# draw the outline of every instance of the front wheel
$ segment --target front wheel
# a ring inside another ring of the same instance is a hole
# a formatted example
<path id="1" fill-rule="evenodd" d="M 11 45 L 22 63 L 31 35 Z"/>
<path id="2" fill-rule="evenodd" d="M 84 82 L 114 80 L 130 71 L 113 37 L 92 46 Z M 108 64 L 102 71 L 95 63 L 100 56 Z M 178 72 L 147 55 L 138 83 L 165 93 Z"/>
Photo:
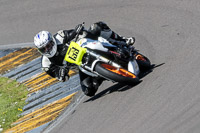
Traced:
<path id="1" fill-rule="evenodd" d="M 116 82 L 118 82 L 122 84 L 135 84 L 139 82 L 139 78 L 134 74 L 125 69 L 121 68 L 119 69 L 106 63 L 100 62 L 98 63 L 97 63 L 95 67 L 95 71 L 97 72 L 104 77 L 112 80 Z"/>

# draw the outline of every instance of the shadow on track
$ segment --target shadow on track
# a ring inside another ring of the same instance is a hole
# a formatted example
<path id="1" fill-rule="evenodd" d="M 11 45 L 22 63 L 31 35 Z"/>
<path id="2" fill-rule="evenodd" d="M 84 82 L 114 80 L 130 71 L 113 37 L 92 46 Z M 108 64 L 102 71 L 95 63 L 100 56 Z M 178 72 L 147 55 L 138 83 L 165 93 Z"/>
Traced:
<path id="1" fill-rule="evenodd" d="M 110 87 L 104 90 L 92 97 L 85 101 L 84 102 L 84 103 L 88 102 L 93 101 L 100 98 L 104 96 L 112 93 L 115 92 L 125 91 L 132 88 L 136 86 L 142 82 L 142 80 L 139 80 L 141 81 L 140 82 L 134 85 L 123 85 L 118 83 L 113 85 L 113 86 Z M 142 79 L 143 78 L 150 73 L 153 72 L 154 69 L 161 66 L 165 64 L 166 63 L 162 63 L 158 65 L 153 64 L 151 68 L 151 69 L 144 71 L 139 75 L 139 78 Z"/>
<path id="2" fill-rule="evenodd" d="M 102 97 L 108 94 L 118 91 L 124 91 L 129 89 L 137 85 L 132 86 L 124 85 L 118 83 L 116 84 L 115 84 L 112 86 L 102 91 L 89 99 L 84 102 L 85 103 L 86 102 L 93 101 Z"/>
<path id="3" fill-rule="evenodd" d="M 148 70 L 144 70 L 139 74 L 139 78 L 142 79 L 143 78 L 150 73 L 153 72 L 154 69 L 161 66 L 165 64 L 166 63 L 162 63 L 158 65 L 156 65 L 154 64 L 150 66 L 152 67 Z"/>

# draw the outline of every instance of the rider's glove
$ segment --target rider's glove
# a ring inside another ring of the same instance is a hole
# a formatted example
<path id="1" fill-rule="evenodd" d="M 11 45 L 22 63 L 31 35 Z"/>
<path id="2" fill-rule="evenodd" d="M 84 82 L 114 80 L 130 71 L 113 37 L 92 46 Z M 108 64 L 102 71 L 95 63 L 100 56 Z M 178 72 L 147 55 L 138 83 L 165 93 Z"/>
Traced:
<path id="1" fill-rule="evenodd" d="M 68 69 L 64 67 L 60 67 L 58 80 L 63 82 L 69 79 L 69 75 L 68 74 L 69 70 Z"/>

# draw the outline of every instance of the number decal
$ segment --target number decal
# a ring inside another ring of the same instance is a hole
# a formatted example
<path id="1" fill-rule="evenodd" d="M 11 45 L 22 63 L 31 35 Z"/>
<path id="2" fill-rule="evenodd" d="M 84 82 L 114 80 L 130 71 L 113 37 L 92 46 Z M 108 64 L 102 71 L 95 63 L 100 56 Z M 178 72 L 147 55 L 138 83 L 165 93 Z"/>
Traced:
<path id="1" fill-rule="evenodd" d="M 79 51 L 79 50 L 73 47 L 71 49 L 70 47 L 69 55 L 68 59 L 69 58 L 73 60 L 76 61 Z M 70 55 L 71 54 L 73 55 Z"/>
<path id="2" fill-rule="evenodd" d="M 77 43 L 73 42 L 71 42 L 67 52 L 65 58 L 66 61 L 72 63 L 79 65 L 83 64 L 82 63 L 82 59 L 84 54 L 86 53 L 87 49 L 85 48 L 80 47 Z"/>

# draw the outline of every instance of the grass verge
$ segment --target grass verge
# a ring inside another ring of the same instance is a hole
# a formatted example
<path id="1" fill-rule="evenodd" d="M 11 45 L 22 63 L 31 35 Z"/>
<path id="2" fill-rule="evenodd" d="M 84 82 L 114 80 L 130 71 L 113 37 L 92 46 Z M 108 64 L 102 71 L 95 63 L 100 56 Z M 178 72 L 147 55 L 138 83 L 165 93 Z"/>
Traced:
<path id="1" fill-rule="evenodd" d="M 6 131 L 6 129 L 11 128 L 11 124 L 16 121 L 19 117 L 18 115 L 21 113 L 22 113 L 22 109 L 25 104 L 25 100 L 28 93 L 28 91 L 26 87 L 22 84 L 18 83 L 16 80 L 12 80 L 4 77 L 0 77 L 0 130 Z"/>

